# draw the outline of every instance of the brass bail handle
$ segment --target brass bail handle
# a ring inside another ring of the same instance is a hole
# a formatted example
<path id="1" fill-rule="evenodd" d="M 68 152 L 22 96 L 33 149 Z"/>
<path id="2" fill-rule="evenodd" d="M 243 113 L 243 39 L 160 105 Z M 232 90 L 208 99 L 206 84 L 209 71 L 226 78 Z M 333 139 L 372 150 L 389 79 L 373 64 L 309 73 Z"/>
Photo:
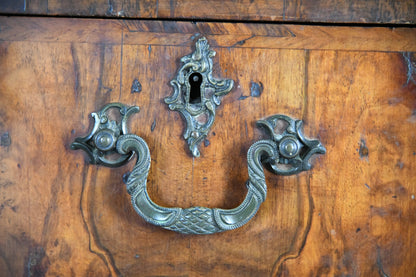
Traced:
<path id="1" fill-rule="evenodd" d="M 139 136 L 127 132 L 127 120 L 133 114 L 139 111 L 138 106 L 128 107 L 119 103 L 112 103 L 105 106 L 98 112 L 91 114 L 95 121 L 92 131 L 86 137 L 78 137 L 71 145 L 72 149 L 82 149 L 89 155 L 90 163 L 113 167 L 125 165 L 136 153 L 137 161 L 126 182 L 127 191 L 131 196 L 131 202 L 136 212 L 146 221 L 154 225 L 170 230 L 185 234 L 211 234 L 237 228 L 247 223 L 257 212 L 261 203 L 265 201 L 267 193 L 267 187 L 262 163 L 275 174 L 286 175 L 292 175 L 311 168 L 309 160 L 313 154 L 324 154 L 326 150 L 318 140 L 310 140 L 304 137 L 302 130 L 302 121 L 293 119 L 285 115 L 274 115 L 257 122 L 258 126 L 264 128 L 270 139 L 259 140 L 252 144 L 247 153 L 248 179 L 246 183 L 248 191 L 244 200 L 238 207 L 231 209 L 226 209 L 199 207 L 193 207 L 185 209 L 178 207 L 163 207 L 153 202 L 147 192 L 146 185 L 151 162 L 150 152 L 147 143 Z M 110 119 L 108 111 L 116 108 L 121 114 L 121 123 Z M 282 131 L 276 133 L 277 122 L 286 122 L 287 127 Z M 113 159 L 115 153 L 118 157 Z"/>

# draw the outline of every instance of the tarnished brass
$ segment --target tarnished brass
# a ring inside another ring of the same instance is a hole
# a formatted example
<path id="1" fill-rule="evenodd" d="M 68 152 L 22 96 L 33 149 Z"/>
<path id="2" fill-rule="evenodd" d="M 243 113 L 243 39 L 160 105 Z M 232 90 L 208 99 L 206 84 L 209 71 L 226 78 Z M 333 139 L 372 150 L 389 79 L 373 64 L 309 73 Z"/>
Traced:
<path id="1" fill-rule="evenodd" d="M 180 112 L 185 120 L 186 124 L 185 130 L 183 135 L 188 144 L 190 151 L 194 157 L 199 157 L 200 153 L 198 147 L 201 142 L 205 139 L 211 128 L 214 122 L 216 108 L 220 105 L 222 96 L 230 92 L 234 85 L 234 81 L 230 79 L 220 80 L 212 77 L 212 58 L 217 52 L 210 50 L 206 37 L 201 37 L 196 43 L 196 48 L 195 52 L 182 58 L 183 65 L 179 70 L 175 79 L 170 82 L 174 89 L 173 95 L 165 98 L 165 103 L 168 104 L 170 109 Z"/>
<path id="2" fill-rule="evenodd" d="M 91 115 L 95 121 L 93 128 L 89 135 L 82 137 L 78 137 L 71 145 L 72 150 L 80 149 L 84 150 L 88 155 L 92 164 L 101 164 L 110 167 L 117 167 L 123 165 L 129 161 L 133 155 L 133 153 L 122 155 L 120 155 L 114 159 L 113 154 L 117 153 L 116 146 L 117 140 L 119 136 L 128 134 L 127 123 L 128 118 L 133 114 L 139 112 L 139 107 L 135 106 L 129 108 L 120 103 L 112 103 L 106 105 L 98 112 L 91 113 Z M 117 109 L 122 117 L 120 124 L 118 122 L 109 119 L 109 111 L 112 109 Z"/>
<path id="3" fill-rule="evenodd" d="M 248 173 L 249 177 L 246 183 L 248 191 L 244 200 L 238 207 L 231 209 L 226 209 L 199 207 L 193 207 L 185 209 L 177 207 L 164 207 L 152 202 L 147 191 L 147 178 L 149 173 L 151 161 L 149 148 L 144 140 L 138 136 L 127 133 L 126 123 L 128 116 L 135 112 L 139 111 L 138 107 L 127 108 L 121 104 L 116 103 L 107 105 L 100 112 L 92 114 L 95 120 L 95 124 L 91 133 L 83 138 L 77 138 L 72 145 L 73 149 L 82 149 L 88 153 L 92 163 L 98 163 L 108 166 L 116 166 L 124 164 L 133 154 L 137 154 L 136 164 L 126 180 L 127 191 L 131 196 L 131 201 L 136 212 L 148 222 L 166 229 L 186 234 L 210 234 L 235 229 L 247 223 L 257 212 L 261 204 L 266 199 L 267 187 L 262 162 L 276 174 L 288 175 L 297 173 L 310 168 L 308 161 L 311 155 L 315 153 L 324 153 L 325 149 L 318 141 L 306 139 L 300 131 L 301 121 L 296 121 L 284 115 L 276 115 L 257 122 L 259 126 L 265 127 L 271 139 L 260 140 L 252 144 L 247 153 Z M 108 119 L 107 109 L 116 107 L 123 116 L 121 124 Z M 118 153 L 121 158 L 114 163 L 102 159 L 107 153 Z M 275 133 L 276 123 L 280 120 L 286 121 L 289 125 L 285 130 L 279 133 Z M 277 167 L 279 163 L 292 165 L 293 169 L 282 170 Z"/>
<path id="4" fill-rule="evenodd" d="M 327 149 L 317 140 L 309 140 L 303 135 L 302 128 L 303 121 L 293 119 L 285 115 L 281 115 L 274 115 L 262 120 L 257 121 L 257 126 L 261 127 L 268 133 L 270 137 L 278 146 L 279 157 L 274 164 L 269 162 L 270 169 L 275 173 L 281 175 L 291 175 L 299 173 L 299 172 L 311 169 L 311 165 L 309 162 L 310 157 L 314 154 L 325 154 Z M 279 122 L 288 125 L 283 130 L 277 131 Z"/>

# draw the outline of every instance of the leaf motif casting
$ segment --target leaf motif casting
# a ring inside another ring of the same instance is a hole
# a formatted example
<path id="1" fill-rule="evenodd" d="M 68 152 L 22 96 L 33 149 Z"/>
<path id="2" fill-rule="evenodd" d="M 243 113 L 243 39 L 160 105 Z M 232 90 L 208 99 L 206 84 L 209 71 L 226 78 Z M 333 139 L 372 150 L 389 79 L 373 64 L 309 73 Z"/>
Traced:
<path id="1" fill-rule="evenodd" d="M 194 157 L 199 157 L 200 153 L 198 148 L 200 143 L 206 138 L 214 122 L 216 109 L 221 103 L 221 98 L 225 95 L 230 92 L 234 85 L 234 81 L 230 79 L 226 79 L 222 80 L 212 77 L 212 70 L 213 66 L 212 59 L 215 55 L 215 51 L 209 49 L 209 45 L 206 38 L 202 36 L 196 43 L 196 49 L 194 53 L 181 58 L 182 66 L 179 70 L 175 79 L 170 82 L 174 89 L 173 95 L 165 98 L 165 103 L 169 105 L 169 109 L 180 112 L 185 120 L 186 124 L 185 130 L 183 135 L 188 144 L 190 151 Z"/>
<path id="2" fill-rule="evenodd" d="M 248 191 L 244 200 L 238 207 L 231 209 L 208 208 L 198 206 L 185 209 L 178 207 L 164 207 L 157 204 L 152 201 L 147 191 L 147 180 L 151 163 L 150 151 L 146 142 L 138 136 L 127 132 L 127 120 L 130 115 L 139 111 L 139 107 L 127 107 L 118 103 L 106 105 L 100 112 L 92 114 L 95 120 L 95 125 L 90 134 L 85 137 L 77 138 L 72 145 L 73 149 L 81 149 L 87 152 L 91 159 L 90 163 L 97 163 L 112 167 L 124 164 L 136 153 L 137 160 L 132 172 L 128 175 L 126 183 L 127 191 L 131 196 L 132 205 L 138 214 L 147 222 L 166 229 L 186 234 L 210 234 L 238 228 L 250 221 L 257 212 L 262 202 L 266 201 L 267 187 L 262 163 L 266 163 L 272 170 L 276 174 L 290 175 L 310 168 L 309 159 L 313 153 L 325 153 L 325 148 L 316 140 L 309 140 L 304 137 L 301 131 L 301 121 L 282 115 L 276 115 L 257 122 L 267 130 L 270 138 L 266 140 L 261 140 L 252 144 L 247 153 L 248 173 L 249 177 L 246 183 Z M 111 108 L 118 108 L 122 117 L 121 124 L 109 119 L 107 111 Z M 288 125 L 282 133 L 275 133 L 276 123 L 280 120 L 286 121 Z M 293 170 L 281 170 L 274 166 L 281 162 L 293 165 Z M 105 159 L 106 155 L 115 153 L 121 157 L 117 160 L 113 161 Z"/>

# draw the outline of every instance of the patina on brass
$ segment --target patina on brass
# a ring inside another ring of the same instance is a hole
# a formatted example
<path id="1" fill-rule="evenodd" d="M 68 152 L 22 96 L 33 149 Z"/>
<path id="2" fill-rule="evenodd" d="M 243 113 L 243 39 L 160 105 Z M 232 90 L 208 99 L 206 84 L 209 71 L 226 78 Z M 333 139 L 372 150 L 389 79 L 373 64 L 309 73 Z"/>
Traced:
<path id="1" fill-rule="evenodd" d="M 196 43 L 196 48 L 195 52 L 182 58 L 183 65 L 179 70 L 175 79 L 170 82 L 174 89 L 173 95 L 165 98 L 165 103 L 169 105 L 169 109 L 180 112 L 185 120 L 186 124 L 185 130 L 183 135 L 188 144 L 190 151 L 194 157 L 199 157 L 200 153 L 198 147 L 201 142 L 205 139 L 211 128 L 214 122 L 216 108 L 220 105 L 222 97 L 231 91 L 235 82 L 230 79 L 220 80 L 212 77 L 212 69 L 213 65 L 212 60 L 216 53 L 215 51 L 209 49 L 209 45 L 206 38 L 202 36 Z"/>
<path id="2" fill-rule="evenodd" d="M 317 140 L 306 140 L 300 130 L 301 121 L 296 121 L 284 115 L 277 115 L 258 121 L 259 125 L 266 128 L 271 139 L 260 140 L 252 144 L 247 153 L 248 173 L 249 177 L 246 183 L 248 191 L 244 200 L 238 207 L 231 209 L 225 209 L 201 207 L 193 207 L 185 209 L 178 207 L 164 207 L 157 204 L 152 201 L 147 191 L 147 178 L 149 173 L 151 162 L 150 152 L 147 143 L 137 135 L 127 133 L 126 122 L 129 115 L 138 111 L 138 107 L 127 108 L 119 103 L 106 105 L 102 111 L 92 114 L 96 122 L 92 131 L 89 135 L 83 138 L 77 138 L 72 145 L 74 149 L 82 149 L 89 154 L 92 163 L 98 163 L 108 166 L 122 165 L 136 152 L 137 160 L 132 172 L 128 175 L 126 183 L 127 191 L 131 196 L 132 205 L 138 214 L 146 221 L 157 226 L 184 234 L 211 234 L 237 228 L 247 223 L 257 212 L 261 204 L 266 199 L 267 187 L 262 162 L 276 174 L 291 175 L 310 168 L 308 161 L 311 155 L 315 153 L 324 153 L 325 149 Z M 118 108 L 123 116 L 121 125 L 109 119 L 106 111 L 112 107 Z M 122 161 L 112 163 L 101 159 L 108 153 L 116 153 L 120 155 Z M 282 133 L 276 133 L 275 129 L 277 120 L 283 120 L 288 122 L 289 126 Z M 284 171 L 276 167 L 278 163 L 291 164 L 293 169 Z"/>
<path id="3" fill-rule="evenodd" d="M 304 137 L 302 130 L 303 121 L 299 120 L 295 120 L 288 116 L 277 114 L 262 120 L 257 121 L 257 126 L 264 129 L 268 133 L 270 137 L 278 146 L 279 157 L 275 163 L 268 163 L 271 170 L 275 173 L 281 175 L 291 175 L 299 173 L 299 172 L 311 169 L 311 165 L 309 160 L 313 154 L 325 154 L 327 149 L 317 140 L 311 140 Z M 278 122 L 286 124 L 288 125 L 282 130 L 278 130 Z"/>
<path id="4" fill-rule="evenodd" d="M 120 103 L 111 103 L 106 105 L 98 112 L 90 113 L 94 120 L 94 125 L 90 134 L 84 137 L 78 137 L 71 145 L 72 150 L 80 149 L 84 150 L 88 155 L 92 164 L 101 164 L 110 167 L 117 167 L 125 164 L 132 158 L 133 153 L 123 155 L 119 155 L 114 158 L 114 154 L 118 153 L 116 149 L 116 144 L 119 136 L 128 134 L 127 123 L 128 118 L 133 114 L 139 112 L 139 107 L 135 106 L 129 108 Z M 118 110 L 122 118 L 120 123 L 118 123 L 114 120 L 109 120 L 109 113 L 112 108 Z"/>

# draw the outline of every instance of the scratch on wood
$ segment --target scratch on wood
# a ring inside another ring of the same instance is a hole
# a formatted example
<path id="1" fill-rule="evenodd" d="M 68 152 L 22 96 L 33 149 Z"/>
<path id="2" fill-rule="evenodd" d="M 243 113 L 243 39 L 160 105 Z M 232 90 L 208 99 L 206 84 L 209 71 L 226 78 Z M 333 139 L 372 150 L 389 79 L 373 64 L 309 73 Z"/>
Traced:
<path id="1" fill-rule="evenodd" d="M 388 104 L 393 106 L 398 104 L 402 102 L 403 102 L 403 97 L 393 97 L 388 99 Z"/>
<path id="2" fill-rule="evenodd" d="M 151 45 L 148 45 L 149 58 L 150 58 L 152 49 Z"/>
<path id="3" fill-rule="evenodd" d="M 120 62 L 120 86 L 119 97 L 121 100 L 122 90 L 122 85 L 123 63 L 123 56 L 124 38 L 124 30 L 122 29 L 121 35 L 121 39 Z"/>
<path id="4" fill-rule="evenodd" d="M 377 247 L 377 261 L 376 263 L 379 270 L 379 272 L 378 272 L 380 276 L 381 277 L 389 277 L 389 276 L 384 270 L 383 265 L 381 260 L 380 249 L 381 248 Z"/>
<path id="5" fill-rule="evenodd" d="M 102 89 L 104 89 L 106 94 L 110 93 L 112 90 L 113 89 L 103 85 L 103 78 L 105 59 L 105 45 L 100 43 L 99 48 L 100 57 L 99 62 L 99 75 L 98 82 L 97 95 L 101 94 Z"/>
<path id="6" fill-rule="evenodd" d="M 80 85 L 79 81 L 80 79 L 80 73 L 79 71 L 80 65 L 79 61 L 74 44 L 72 42 L 70 47 L 71 51 L 71 54 L 73 62 L 74 78 L 74 89 L 75 99 L 77 103 L 79 93 Z"/>
<path id="7" fill-rule="evenodd" d="M 170 0 L 170 17 L 173 18 L 175 13 L 175 4 L 176 6 L 175 0 Z"/>
<path id="8" fill-rule="evenodd" d="M 240 46 L 246 43 L 246 41 L 247 41 L 255 37 L 257 35 L 253 35 L 245 39 L 239 41 L 235 43 L 231 46 L 231 48 L 233 47 Z"/>
<path id="9" fill-rule="evenodd" d="M 209 140 L 205 138 L 204 141 L 204 146 L 207 147 L 210 145 L 210 141 Z"/>
<path id="10" fill-rule="evenodd" d="M 0 216 L 2 213 L 3 209 L 7 207 L 9 209 L 16 213 L 18 209 L 18 207 L 17 205 L 13 205 L 15 204 L 15 200 L 13 199 L 8 199 L 4 201 L 0 206 Z M 2 186 L 5 187 L 7 186 Z"/>
<path id="11" fill-rule="evenodd" d="M 412 53 L 408 52 L 404 52 L 403 54 L 402 52 L 403 57 L 404 57 L 407 68 L 407 78 L 406 85 L 407 85 L 411 82 L 414 84 L 416 84 L 416 78 L 415 80 L 416 72 L 416 61 L 412 61 Z"/>
<path id="12" fill-rule="evenodd" d="M 151 125 L 151 132 L 153 132 L 156 126 L 156 120 L 155 118 Z"/>
<path id="13" fill-rule="evenodd" d="M 283 22 L 286 18 L 286 9 L 287 7 L 286 0 L 284 0 L 283 3 L 283 12 L 282 16 Z"/>
<path id="14" fill-rule="evenodd" d="M 139 82 L 137 78 L 135 80 L 134 78 L 131 88 L 131 93 L 140 93 L 142 91 L 142 87 L 140 82 Z"/>
<path id="15" fill-rule="evenodd" d="M 34 246 L 29 249 L 29 253 L 27 259 L 26 257 L 25 266 L 25 276 L 33 276 L 40 277 L 45 276 L 45 275 L 48 270 L 50 262 L 49 261 L 48 257 L 46 255 L 44 248 L 40 246 Z"/>
<path id="16" fill-rule="evenodd" d="M 292 30 L 288 27 L 287 26 L 285 30 L 287 31 L 287 34 L 288 32 L 291 36 L 292 37 L 296 37 L 296 34 L 292 32 Z"/>
<path id="17" fill-rule="evenodd" d="M 366 145 L 366 143 L 364 139 L 361 139 L 359 151 L 359 154 L 361 159 L 365 158 L 367 159 L 369 155 L 369 151 Z"/>
<path id="18" fill-rule="evenodd" d="M 127 172 L 123 174 L 122 179 L 125 185 L 126 183 L 127 185 L 127 181 L 131 173 L 132 172 Z"/>
<path id="19" fill-rule="evenodd" d="M 156 3 L 155 15 L 157 19 L 159 16 L 158 17 L 159 7 L 159 0 L 157 0 Z"/>
<path id="20" fill-rule="evenodd" d="M 0 138 L 0 146 L 5 147 L 7 147 L 11 145 L 11 138 L 8 132 L 6 132 L 2 134 Z"/>
<path id="21" fill-rule="evenodd" d="M 123 30 L 126 29 L 127 29 L 128 32 L 139 32 L 140 29 L 138 25 L 137 21 L 128 20 L 122 19 L 121 21 L 123 26 L 124 26 Z"/>
<path id="22" fill-rule="evenodd" d="M 260 81 L 259 83 L 251 81 L 251 85 L 250 94 L 252 97 L 260 97 L 262 93 L 264 88 L 262 83 Z"/>
<path id="23" fill-rule="evenodd" d="M 190 39 L 193 41 L 200 36 L 200 33 L 194 33 L 196 34 L 192 35 Z"/>
<path id="24" fill-rule="evenodd" d="M 249 97 L 250 96 L 244 96 L 242 93 L 241 96 L 236 100 L 243 100 Z"/>
<path id="25" fill-rule="evenodd" d="M 372 205 L 370 205 L 370 208 L 371 216 L 376 216 L 385 217 L 389 215 L 389 211 L 388 211 L 383 207 L 376 207 Z"/>
<path id="26" fill-rule="evenodd" d="M 404 163 L 402 161 L 398 160 L 396 164 L 396 165 L 399 169 L 403 169 L 404 165 Z"/>
<path id="27" fill-rule="evenodd" d="M 0 188 L 3 189 L 5 189 L 10 186 L 14 186 L 15 184 L 15 183 L 9 180 L 5 180 L 3 183 L 3 180 L 0 184 Z M 6 171 L 1 171 L 1 173 L 3 173 Z"/>
<path id="28" fill-rule="evenodd" d="M 249 97 L 256 97 L 256 98 L 260 97 L 263 92 L 264 88 L 262 82 L 255 82 L 251 81 L 250 84 L 250 96 L 248 96 L 241 94 L 239 98 L 236 99 L 239 100 L 244 100 Z"/>
<path id="29" fill-rule="evenodd" d="M 108 8 L 106 12 L 106 15 L 112 15 L 114 12 L 113 2 L 112 0 L 108 0 Z"/>
<path id="30" fill-rule="evenodd" d="M 305 50 L 304 53 L 305 53 L 304 64 L 304 76 L 303 95 L 303 114 L 302 118 L 305 118 L 308 113 L 308 103 L 309 99 L 308 94 L 309 82 L 309 75 L 308 71 L 309 69 L 310 55 L 309 50 Z"/>

